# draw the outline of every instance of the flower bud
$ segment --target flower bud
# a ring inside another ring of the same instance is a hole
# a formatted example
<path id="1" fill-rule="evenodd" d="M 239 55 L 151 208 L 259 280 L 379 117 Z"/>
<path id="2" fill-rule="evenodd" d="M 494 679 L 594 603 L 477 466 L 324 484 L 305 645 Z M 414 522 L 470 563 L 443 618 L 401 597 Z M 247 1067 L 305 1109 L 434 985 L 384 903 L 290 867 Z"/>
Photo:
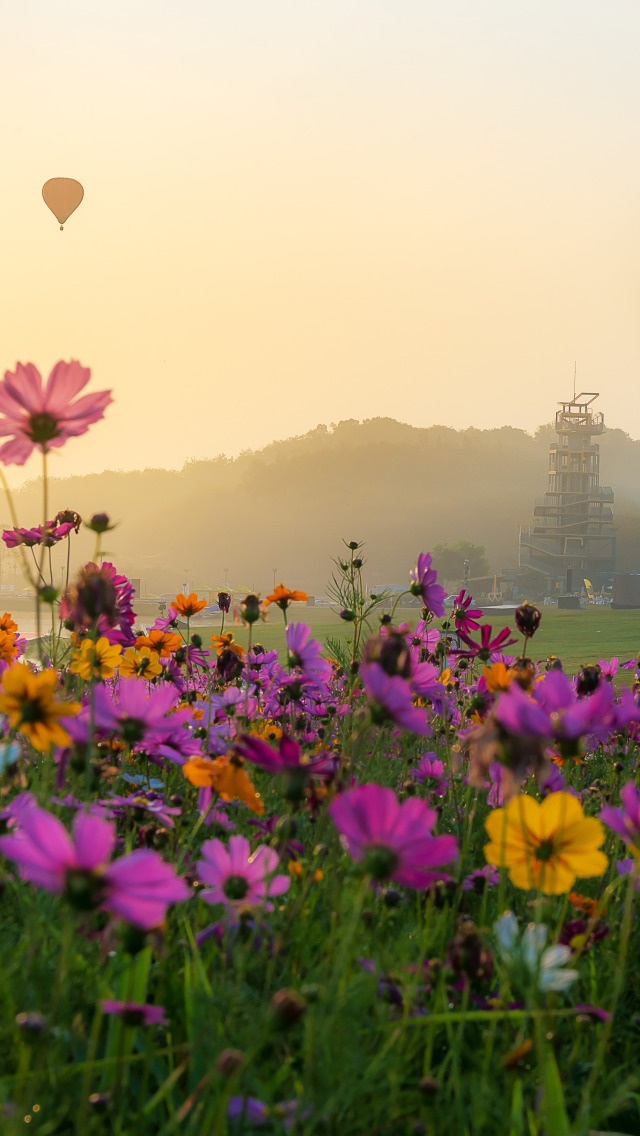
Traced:
<path id="1" fill-rule="evenodd" d="M 231 593 L 227 591 L 220 591 L 217 595 L 217 601 L 219 609 L 226 614 L 229 612 L 231 603 Z"/>
<path id="2" fill-rule="evenodd" d="M 47 1029 L 47 1023 L 44 1015 L 38 1012 L 21 1012 L 16 1015 L 15 1022 L 18 1028 L 26 1034 L 33 1035 L 40 1035 Z"/>
<path id="3" fill-rule="evenodd" d="M 439 1082 L 434 1078 L 425 1076 L 420 1079 L 418 1087 L 422 1095 L 426 1097 L 433 1097 L 439 1092 Z"/>
<path id="4" fill-rule="evenodd" d="M 353 622 L 356 618 L 356 614 L 353 610 L 349 609 L 342 609 L 339 614 L 341 619 L 346 622 Z"/>
<path id="5" fill-rule="evenodd" d="M 215 1067 L 216 1073 L 223 1078 L 228 1078 L 233 1076 L 241 1070 L 245 1062 L 245 1055 L 242 1051 L 231 1048 L 226 1048 L 220 1054 L 216 1062 Z"/>
<path id="6" fill-rule="evenodd" d="M 260 617 L 260 604 L 259 597 L 254 593 L 250 593 L 244 599 L 240 605 L 240 616 L 245 623 L 251 624 L 257 621 Z"/>
<path id="7" fill-rule="evenodd" d="M 517 608 L 514 614 L 515 623 L 518 629 L 527 639 L 533 637 L 540 625 L 542 614 L 536 606 L 526 601 Z"/>
<path id="8" fill-rule="evenodd" d="M 102 534 L 114 528 L 109 517 L 106 513 L 97 513 L 92 515 L 89 521 L 85 521 L 85 526 L 95 533 L 98 534 Z"/>
<path id="9" fill-rule="evenodd" d="M 276 1024 L 282 1028 L 289 1028 L 295 1025 L 306 1013 L 307 1006 L 304 998 L 296 990 L 289 988 L 283 988 L 274 994 L 270 1005 L 271 1011 Z"/>
<path id="10" fill-rule="evenodd" d="M 391 629 L 383 636 L 371 636 L 365 643 L 363 657 L 366 663 L 374 662 L 379 664 L 385 673 L 391 677 L 399 676 L 407 680 L 411 675 L 411 652 L 401 631 Z"/>
<path id="11" fill-rule="evenodd" d="M 38 596 L 42 602 L 51 605 L 55 602 L 59 594 L 57 589 L 51 585 L 46 585 L 38 588 Z"/>
<path id="12" fill-rule="evenodd" d="M 576 682 L 576 689 L 578 696 L 587 696 L 593 694 L 599 685 L 602 673 L 600 666 L 596 664 L 591 666 L 584 666 L 578 674 Z"/>

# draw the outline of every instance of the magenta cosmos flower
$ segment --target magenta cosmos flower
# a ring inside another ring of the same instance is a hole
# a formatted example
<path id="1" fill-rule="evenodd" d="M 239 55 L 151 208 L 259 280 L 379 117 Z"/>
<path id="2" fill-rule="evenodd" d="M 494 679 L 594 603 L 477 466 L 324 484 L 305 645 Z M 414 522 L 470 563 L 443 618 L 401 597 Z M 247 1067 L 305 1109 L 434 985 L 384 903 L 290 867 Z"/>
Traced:
<path id="1" fill-rule="evenodd" d="M 620 799 L 622 803 L 622 808 L 607 806 L 600 812 L 599 819 L 610 828 L 631 848 L 637 848 L 640 841 L 640 793 L 633 782 L 627 782 L 620 791 Z"/>
<path id="2" fill-rule="evenodd" d="M 369 783 L 343 793 L 331 804 L 328 810 L 346 848 L 353 860 L 363 862 L 366 871 L 376 880 L 394 879 L 403 886 L 424 890 L 443 877 L 442 872 L 432 870 L 449 863 L 457 857 L 457 842 L 454 836 L 433 836 L 431 831 L 438 814 L 423 801 L 414 796 L 399 804 L 393 790 Z"/>
<path id="3" fill-rule="evenodd" d="M 190 711 L 180 711 L 169 716 L 178 699 L 177 691 L 171 685 L 163 685 L 147 690 L 147 684 L 136 677 L 120 680 L 117 703 L 114 699 L 114 692 L 104 687 L 96 687 L 94 713 L 96 726 L 103 731 L 116 734 L 131 746 L 154 738 L 168 727 L 181 726 L 190 716 Z"/>
<path id="4" fill-rule="evenodd" d="M 411 691 L 407 682 L 400 676 L 389 676 L 378 663 L 362 663 L 359 672 L 367 695 L 374 723 L 380 725 L 387 721 L 392 721 L 403 728 L 423 736 L 430 736 L 432 731 L 426 720 L 426 711 L 417 708 L 413 705 Z"/>
<path id="5" fill-rule="evenodd" d="M 409 573 L 411 582 L 409 590 L 412 594 L 421 597 L 425 607 L 437 617 L 441 617 L 445 615 L 444 601 L 447 592 L 442 586 L 436 583 L 437 577 L 437 571 L 431 567 L 432 559 L 430 553 L 421 553 L 418 558 L 416 568 Z"/>
<path id="6" fill-rule="evenodd" d="M 78 812 L 73 823 L 73 840 L 56 817 L 37 807 L 21 810 L 11 835 L 0 837 L 0 852 L 16 863 L 21 877 L 55 894 L 63 894 L 77 909 L 88 910 L 99 907 L 112 912 L 137 927 L 147 931 L 164 923 L 167 906 L 185 900 L 191 895 L 190 889 L 161 858 L 157 853 L 149 850 L 137 850 L 110 864 L 116 838 L 114 825 L 98 817 Z"/>
<path id="7" fill-rule="evenodd" d="M 126 1025 L 131 1027 L 145 1025 L 166 1025 L 165 1007 L 146 1004 L 142 1004 L 112 1000 L 103 1000 L 101 1007 L 103 1014 L 110 1014 L 120 1017 Z"/>
<path id="8" fill-rule="evenodd" d="M 218 838 L 205 842 L 202 847 L 203 860 L 197 862 L 198 877 L 209 886 L 199 894 L 205 901 L 212 904 L 222 903 L 230 910 L 247 907 L 260 906 L 269 912 L 274 907 L 268 901 L 268 897 L 281 895 L 288 890 L 290 881 L 286 875 L 274 875 L 279 863 L 279 857 L 275 850 L 264 845 L 259 845 L 252 854 L 249 842 L 245 836 L 230 836 L 228 849 Z"/>
<path id="9" fill-rule="evenodd" d="M 322 655 L 322 646 L 318 641 L 310 637 L 311 633 L 311 627 L 303 623 L 292 623 L 287 626 L 285 636 L 289 654 L 290 665 L 300 667 L 304 674 L 319 683 L 326 682 L 331 677 L 332 671 L 331 664 Z"/>
<path id="10" fill-rule="evenodd" d="M 60 361 L 54 367 L 43 389 L 42 376 L 33 364 L 17 364 L 15 372 L 6 371 L 0 387 L 0 436 L 13 436 L 0 447 L 0 460 L 7 464 L 23 465 L 36 447 L 44 453 L 53 448 L 61 447 L 70 437 L 84 434 L 90 425 L 103 417 L 106 408 L 112 400 L 111 391 L 96 392 L 73 401 L 90 379 L 91 371 L 76 361 Z"/>

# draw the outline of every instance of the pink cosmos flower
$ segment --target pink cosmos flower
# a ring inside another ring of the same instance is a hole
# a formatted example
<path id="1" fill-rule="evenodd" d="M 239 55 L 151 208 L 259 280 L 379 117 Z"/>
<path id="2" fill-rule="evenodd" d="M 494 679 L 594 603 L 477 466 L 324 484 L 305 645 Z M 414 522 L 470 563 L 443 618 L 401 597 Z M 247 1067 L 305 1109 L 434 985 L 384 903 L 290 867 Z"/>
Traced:
<path id="1" fill-rule="evenodd" d="M 73 523 L 65 522 L 57 526 L 49 521 L 46 526 L 39 525 L 30 529 L 18 528 L 4 530 L 1 537 L 7 548 L 12 549 L 22 545 L 29 547 L 44 544 L 45 547 L 51 547 L 67 536 L 74 528 Z"/>
<path id="2" fill-rule="evenodd" d="M 245 836 L 230 836 L 228 849 L 219 839 L 207 840 L 202 847 L 203 860 L 197 862 L 198 877 L 209 886 L 199 894 L 205 901 L 212 904 L 222 903 L 230 910 L 260 905 L 269 912 L 274 906 L 267 901 L 269 897 L 283 894 L 289 889 L 289 876 L 273 874 L 279 865 L 279 857 L 275 850 L 264 845 L 259 845 L 252 854 L 249 842 Z"/>
<path id="3" fill-rule="evenodd" d="M 433 836 L 431 832 L 438 813 L 417 797 L 411 797 L 400 804 L 392 790 L 372 783 L 342 793 L 331 805 L 328 810 L 352 859 L 364 862 L 365 869 L 376 880 L 393 879 L 404 886 L 416 889 L 427 889 L 444 875 L 433 869 L 450 862 L 457 857 L 457 842 L 454 836 Z"/>
<path id="4" fill-rule="evenodd" d="M 36 447 L 44 453 L 62 446 L 70 437 L 84 434 L 90 425 L 103 417 L 106 408 L 112 400 L 110 391 L 95 392 L 74 401 L 79 392 L 88 384 L 91 372 L 76 361 L 59 361 L 53 368 L 44 388 L 41 375 L 33 364 L 17 364 L 15 372 L 6 371 L 0 385 L 0 436 L 10 435 L 11 439 L 0 446 L 0 460 L 7 464 L 23 465 Z"/>
<path id="5" fill-rule="evenodd" d="M 125 1024 L 132 1027 L 142 1025 L 166 1025 L 165 1007 L 146 1004 L 142 1004 L 112 1000 L 103 1000 L 101 1007 L 103 1014 L 112 1014 L 121 1018 Z"/>
<path id="6" fill-rule="evenodd" d="M 63 894 L 78 909 L 89 910 L 98 907 L 113 912 L 137 927 L 147 931 L 164 923 L 167 906 L 185 900 L 191 895 L 189 888 L 161 858 L 155 851 L 138 850 L 110 864 L 116 838 L 115 826 L 101 818 L 80 812 L 73 820 L 73 840 L 56 817 L 37 807 L 19 810 L 12 834 L 0 838 L 0 851 L 17 865 L 20 876 L 55 894 Z"/>
<path id="7" fill-rule="evenodd" d="M 445 615 L 444 600 L 446 592 L 442 586 L 436 583 L 437 577 L 437 571 L 431 567 L 432 559 L 430 553 L 421 553 L 418 558 L 416 568 L 409 573 L 411 582 L 409 590 L 412 594 L 421 597 L 425 607 L 437 617 L 441 617 Z"/>

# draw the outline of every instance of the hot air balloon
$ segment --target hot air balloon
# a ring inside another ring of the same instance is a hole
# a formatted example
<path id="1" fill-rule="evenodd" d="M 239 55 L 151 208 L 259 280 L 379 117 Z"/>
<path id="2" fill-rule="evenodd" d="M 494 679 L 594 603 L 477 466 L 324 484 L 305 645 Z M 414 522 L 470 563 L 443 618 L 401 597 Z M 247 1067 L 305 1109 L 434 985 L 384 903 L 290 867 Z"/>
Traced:
<path id="1" fill-rule="evenodd" d="M 51 178 L 43 186 L 42 191 L 43 199 L 60 224 L 60 229 L 82 201 L 84 194 L 84 190 L 82 186 L 77 180 L 68 178 Z"/>

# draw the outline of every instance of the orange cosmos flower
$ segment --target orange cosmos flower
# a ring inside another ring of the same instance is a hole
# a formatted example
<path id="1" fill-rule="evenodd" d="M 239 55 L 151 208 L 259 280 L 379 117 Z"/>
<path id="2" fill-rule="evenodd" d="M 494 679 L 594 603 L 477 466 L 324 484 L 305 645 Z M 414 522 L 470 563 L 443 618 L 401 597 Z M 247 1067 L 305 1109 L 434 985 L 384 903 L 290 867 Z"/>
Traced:
<path id="1" fill-rule="evenodd" d="M 199 788 L 210 786 L 226 801 L 239 800 L 258 815 L 264 813 L 264 805 L 243 767 L 245 762 L 237 755 L 219 757 L 214 760 L 206 758 L 193 758 L 183 765 L 183 773 L 192 784 Z"/>
<path id="2" fill-rule="evenodd" d="M 11 663 L 17 654 L 17 648 L 15 645 L 15 637 L 13 633 L 0 628 L 0 660 Z"/>
<path id="3" fill-rule="evenodd" d="M 9 633 L 13 633 L 18 630 L 18 626 L 12 618 L 11 614 L 6 611 L 0 620 L 0 630 Z"/>
<path id="4" fill-rule="evenodd" d="M 225 649 L 229 649 L 240 658 L 244 658 L 244 649 L 240 644 L 236 642 L 232 633 L 226 633 L 221 635 L 213 635 L 211 639 L 211 644 L 216 650 L 217 656 L 220 656 Z"/>
<path id="5" fill-rule="evenodd" d="M 167 658 L 182 646 L 182 642 L 180 638 L 177 634 L 171 632 L 155 629 L 151 629 L 148 635 L 139 635 L 136 640 L 135 645 L 136 648 L 145 647 L 153 651 L 157 652 L 160 658 Z"/>
<path id="6" fill-rule="evenodd" d="M 282 582 L 275 588 L 273 593 L 265 598 L 264 604 L 269 605 L 274 602 L 284 611 L 292 601 L 300 601 L 304 602 L 308 601 L 308 596 L 306 592 L 285 588 Z"/>
<path id="7" fill-rule="evenodd" d="M 189 618 L 201 611 L 206 605 L 206 600 L 199 601 L 196 593 L 191 592 L 188 597 L 181 593 L 177 595 L 172 605 L 177 614 L 181 615 L 186 618 Z"/>
<path id="8" fill-rule="evenodd" d="M 605 913 L 605 905 L 599 905 L 596 899 L 572 891 L 569 894 L 568 899 L 574 909 L 583 913 L 589 918 L 598 918 Z"/>

